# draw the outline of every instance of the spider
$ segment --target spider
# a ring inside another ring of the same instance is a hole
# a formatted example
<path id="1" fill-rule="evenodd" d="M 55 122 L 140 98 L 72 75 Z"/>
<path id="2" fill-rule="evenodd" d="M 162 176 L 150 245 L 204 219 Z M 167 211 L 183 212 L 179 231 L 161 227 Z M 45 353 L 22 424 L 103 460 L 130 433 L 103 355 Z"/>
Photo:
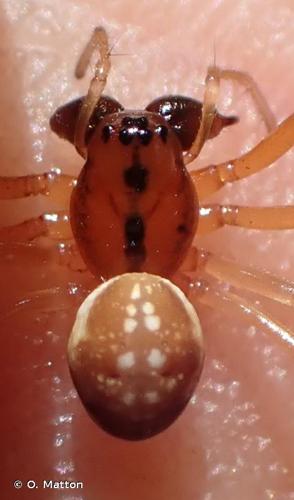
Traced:
<path id="1" fill-rule="evenodd" d="M 257 85 L 249 75 L 238 71 L 222 69 L 214 65 L 208 68 L 203 103 L 187 97 L 170 95 L 155 99 L 143 110 L 127 112 L 117 100 L 103 95 L 110 68 L 110 53 L 107 33 L 100 27 L 95 29 L 77 64 L 76 75 L 79 79 L 84 76 L 94 51 L 98 48 L 99 56 L 87 95 L 57 109 L 50 121 L 52 130 L 75 146 L 78 152 L 86 161 L 77 180 L 56 170 L 42 174 L 19 177 L 0 177 L 0 199 L 11 199 L 42 194 L 60 202 L 71 197 L 70 208 L 58 213 L 47 213 L 19 224 L 0 229 L 0 240 L 27 242 L 45 236 L 54 241 L 69 243 L 62 246 L 61 263 L 81 270 L 88 269 L 102 284 L 86 299 L 79 312 L 69 343 L 69 363 L 74 382 L 87 409 L 103 428 L 114 435 L 128 439 L 140 439 L 152 436 L 167 427 L 185 407 L 193 392 L 202 370 L 204 355 L 201 327 L 195 310 L 176 284 L 193 300 L 215 307 L 229 308 L 232 304 L 249 314 L 253 323 L 265 325 L 271 333 L 279 335 L 282 341 L 294 344 L 294 333 L 235 292 L 220 290 L 205 280 L 209 278 L 226 282 L 238 289 L 244 289 L 289 306 L 294 304 L 294 286 L 264 272 L 238 266 L 195 246 L 193 242 L 195 234 L 204 234 L 227 225 L 258 229 L 294 229 L 294 207 L 250 207 L 226 205 L 203 205 L 203 200 L 227 184 L 257 173 L 283 155 L 294 144 L 294 114 L 278 125 Z M 238 118 L 221 116 L 216 109 L 221 79 L 234 80 L 248 88 L 269 133 L 255 148 L 238 158 L 189 172 L 185 167 L 197 158 L 206 141 L 216 136 L 225 127 L 235 124 Z M 169 320 L 164 332 L 161 324 Z"/>

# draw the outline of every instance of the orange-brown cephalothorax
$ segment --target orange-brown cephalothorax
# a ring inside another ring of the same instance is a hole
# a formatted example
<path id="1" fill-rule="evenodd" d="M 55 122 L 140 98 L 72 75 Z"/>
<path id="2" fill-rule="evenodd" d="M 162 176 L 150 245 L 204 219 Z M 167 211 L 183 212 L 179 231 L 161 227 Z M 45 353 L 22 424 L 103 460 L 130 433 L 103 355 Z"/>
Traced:
<path id="1" fill-rule="evenodd" d="M 197 227 L 198 202 L 195 190 L 182 159 L 182 150 L 178 139 L 165 120 L 158 113 L 126 111 L 107 115 L 97 126 L 88 144 L 88 156 L 72 195 L 71 204 L 71 223 L 74 235 L 85 263 L 95 276 L 106 278 L 126 272 L 141 271 L 168 276 L 172 275 L 179 267 L 189 248 Z"/>

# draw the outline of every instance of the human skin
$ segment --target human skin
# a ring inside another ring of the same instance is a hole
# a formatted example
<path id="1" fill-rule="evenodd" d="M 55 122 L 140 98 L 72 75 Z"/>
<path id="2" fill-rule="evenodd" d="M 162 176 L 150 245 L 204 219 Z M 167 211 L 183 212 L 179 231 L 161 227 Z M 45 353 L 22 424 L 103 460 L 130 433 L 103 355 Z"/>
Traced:
<path id="1" fill-rule="evenodd" d="M 99 430 L 86 414 L 72 386 L 66 362 L 66 343 L 79 299 L 61 291 L 30 305 L 0 322 L 2 338 L 1 369 L 4 381 L 2 411 L 2 483 L 3 498 L 16 499 L 17 493 L 11 484 L 14 479 L 41 481 L 45 479 L 84 481 L 84 490 L 63 491 L 59 498 L 125 500 L 153 498 L 157 500 L 294 499 L 293 402 L 291 395 L 293 375 L 293 351 L 265 330 L 252 328 L 249 319 L 237 312 L 212 311 L 197 305 L 206 341 L 206 360 L 203 374 L 195 396 L 182 417 L 168 430 L 155 438 L 138 443 L 130 443 L 112 438 Z M 154 98 L 170 92 L 201 98 L 206 69 L 215 56 L 218 65 L 250 72 L 262 89 L 279 122 L 293 111 L 291 96 L 294 80 L 291 64 L 293 57 L 293 8 L 290 1 L 271 0 L 202 2 L 197 0 L 155 2 L 109 1 L 21 1 L 3 0 L 1 5 L 2 49 L 0 62 L 2 79 L 1 115 L 1 175 L 18 175 L 43 172 L 57 165 L 67 173 L 78 173 L 83 164 L 73 147 L 54 137 L 48 126 L 48 119 L 56 107 L 86 90 L 87 82 L 75 82 L 72 75 L 76 59 L 94 26 L 103 25 L 109 33 L 115 55 L 106 91 L 129 108 L 143 108 Z M 281 277 L 294 281 L 294 231 L 262 232 L 226 228 L 195 242 L 216 253 L 234 259 L 241 265 L 250 265 L 273 272 Z M 5 311 L 31 291 L 74 283 L 92 287 L 94 283 L 91 277 L 70 272 L 54 265 L 49 252 L 30 249 L 23 251 L 8 247 L 1 249 L 1 311 Z M 225 114 L 238 114 L 241 122 L 207 144 L 193 168 L 235 157 L 247 150 L 266 134 L 264 126 L 249 96 L 239 87 L 223 84 L 219 108 Z M 249 179 L 227 187 L 210 200 L 253 205 L 293 204 L 293 150 L 269 169 Z M 53 207 L 49 201 L 39 198 L 1 203 L 0 224 L 14 223 Z M 265 301 L 266 309 L 293 328 L 293 313 Z M 40 487 L 37 491 L 22 489 L 22 498 L 53 499 L 53 492 Z"/>

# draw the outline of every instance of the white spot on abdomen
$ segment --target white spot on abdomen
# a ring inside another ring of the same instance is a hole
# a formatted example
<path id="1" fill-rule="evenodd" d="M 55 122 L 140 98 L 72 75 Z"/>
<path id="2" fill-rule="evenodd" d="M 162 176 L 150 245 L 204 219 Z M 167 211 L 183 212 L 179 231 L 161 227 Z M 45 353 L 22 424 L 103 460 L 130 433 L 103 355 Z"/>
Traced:
<path id="1" fill-rule="evenodd" d="M 130 296 L 132 300 L 135 300 L 140 298 L 141 296 L 141 290 L 140 285 L 141 284 L 137 283 L 133 286 L 133 288 L 131 292 L 131 296 Z"/>
<path id="2" fill-rule="evenodd" d="M 135 316 L 137 312 L 137 310 L 136 306 L 132 303 L 131 303 L 126 306 L 126 311 L 129 316 Z"/>
<path id="3" fill-rule="evenodd" d="M 126 333 L 130 333 L 134 332 L 138 324 L 138 323 L 135 319 L 131 318 L 125 318 L 124 323 L 124 332 Z"/>
<path id="4" fill-rule="evenodd" d="M 149 355 L 147 358 L 147 360 L 149 364 L 152 368 L 160 369 L 164 364 L 166 361 L 166 355 L 162 353 L 163 352 L 158 349 L 155 348 L 151 350 Z"/>
<path id="5" fill-rule="evenodd" d="M 117 357 L 117 367 L 122 370 L 129 369 L 135 364 L 135 359 L 134 352 L 130 351 Z"/>
<path id="6" fill-rule="evenodd" d="M 160 398 L 159 399 L 159 395 L 157 391 L 149 391 L 144 394 L 144 398 L 148 403 L 153 404 L 158 402 Z"/>
<path id="7" fill-rule="evenodd" d="M 127 392 L 122 396 L 122 400 L 127 406 L 131 406 L 135 401 L 135 394 L 131 392 Z"/>
<path id="8" fill-rule="evenodd" d="M 146 327 L 149 331 L 155 331 L 159 329 L 161 325 L 161 321 L 159 316 L 155 315 L 149 315 L 144 317 L 144 323 Z"/>
<path id="9" fill-rule="evenodd" d="M 169 391 L 173 389 L 177 384 L 177 380 L 174 378 L 172 378 L 166 381 L 166 386 Z"/>
<path id="10" fill-rule="evenodd" d="M 145 289 L 148 294 L 151 295 L 152 293 L 152 287 L 149 285 L 145 285 Z"/>
<path id="11" fill-rule="evenodd" d="M 153 314 L 155 310 L 154 304 L 150 302 L 145 302 L 142 307 L 144 314 L 149 315 Z"/>

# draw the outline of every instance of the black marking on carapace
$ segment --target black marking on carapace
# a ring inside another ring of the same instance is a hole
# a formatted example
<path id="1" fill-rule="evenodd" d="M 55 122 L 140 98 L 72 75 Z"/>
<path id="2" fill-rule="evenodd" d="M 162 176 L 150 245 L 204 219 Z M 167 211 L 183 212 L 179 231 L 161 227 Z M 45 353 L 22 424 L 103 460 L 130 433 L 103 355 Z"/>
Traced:
<path id="1" fill-rule="evenodd" d="M 140 266 L 144 261 L 146 257 L 146 251 L 144 243 L 145 233 L 145 225 L 143 219 L 139 214 L 133 214 L 128 216 L 125 222 L 125 254 L 127 258 L 133 260 L 132 265 L 130 270 L 139 269 Z"/>
<path id="2" fill-rule="evenodd" d="M 124 172 L 124 181 L 127 186 L 135 190 L 135 192 L 140 193 L 144 192 L 146 189 L 148 180 L 149 172 L 147 168 L 142 165 L 139 161 L 135 160 L 134 159 L 134 163 L 128 168 Z"/>
<path id="3" fill-rule="evenodd" d="M 145 116 L 139 117 L 131 117 L 127 116 L 122 119 L 121 124 L 123 128 L 119 131 L 119 139 L 121 143 L 125 145 L 129 145 L 132 141 L 134 137 L 139 138 L 141 144 L 147 146 L 151 141 L 153 136 L 153 132 L 148 128 L 149 124 L 148 120 Z"/>
<path id="4" fill-rule="evenodd" d="M 124 145 L 128 145 L 132 142 L 134 135 L 134 134 L 130 132 L 127 128 L 124 128 L 120 130 L 119 134 L 119 138 L 120 142 Z"/>
<path id="5" fill-rule="evenodd" d="M 168 128 L 164 126 L 160 125 L 156 127 L 155 131 L 160 137 L 165 144 L 167 141 L 168 132 Z"/>
<path id="6" fill-rule="evenodd" d="M 136 214 L 131 214 L 133 215 L 128 216 L 125 223 L 125 234 L 128 246 L 134 247 L 142 243 L 144 239 L 145 235 L 145 228 L 143 219 L 140 215 Z"/>
<path id="7" fill-rule="evenodd" d="M 143 116 L 141 117 L 131 117 L 127 116 L 122 119 L 122 126 L 131 127 L 135 127 L 141 129 L 146 129 L 148 126 L 149 125 L 148 120 L 147 118 Z"/>
<path id="8" fill-rule="evenodd" d="M 109 125 L 107 125 L 103 127 L 101 137 L 104 143 L 107 143 L 110 137 L 113 130 L 113 127 Z"/>

